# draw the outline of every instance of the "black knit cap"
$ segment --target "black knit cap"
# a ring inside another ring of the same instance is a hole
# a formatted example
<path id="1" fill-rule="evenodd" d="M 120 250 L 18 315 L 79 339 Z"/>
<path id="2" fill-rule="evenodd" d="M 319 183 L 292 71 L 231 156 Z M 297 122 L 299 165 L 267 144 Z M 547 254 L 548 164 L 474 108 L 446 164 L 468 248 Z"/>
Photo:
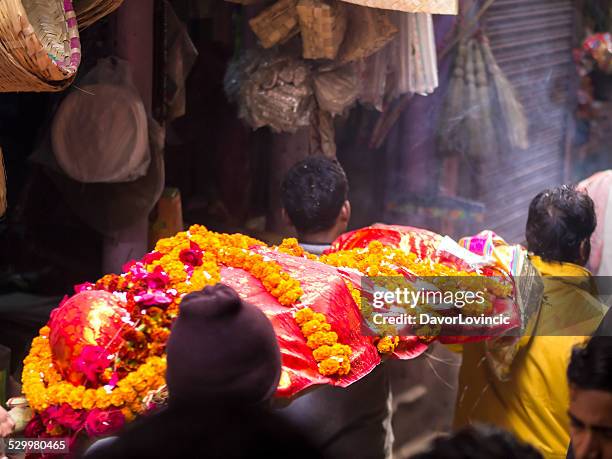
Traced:
<path id="1" fill-rule="evenodd" d="M 186 296 L 181 303 L 179 316 L 173 326 L 167 346 L 167 382 L 171 404 L 229 404 L 254 405 L 270 399 L 276 390 L 281 373 L 281 360 L 279 347 L 272 325 L 263 312 L 251 304 L 244 302 L 232 288 L 218 284 Z"/>

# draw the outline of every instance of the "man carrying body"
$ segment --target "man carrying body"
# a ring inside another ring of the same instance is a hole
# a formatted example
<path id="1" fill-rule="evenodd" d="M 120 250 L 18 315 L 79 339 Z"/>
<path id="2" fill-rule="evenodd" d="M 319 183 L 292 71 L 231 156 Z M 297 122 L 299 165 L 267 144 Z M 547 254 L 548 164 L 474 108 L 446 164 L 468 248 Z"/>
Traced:
<path id="1" fill-rule="evenodd" d="M 518 352 L 512 364 L 508 380 L 501 381 L 494 376 L 485 363 L 486 348 L 482 342 L 465 346 L 460 374 L 454 426 L 459 427 L 477 422 L 493 424 L 511 432 L 522 441 L 533 445 L 540 450 L 547 459 L 565 459 L 569 440 L 569 422 L 566 411 L 568 393 L 565 374 L 572 348 L 594 332 L 602 319 L 605 309 L 593 295 L 594 280 L 584 266 L 589 257 L 590 239 L 596 224 L 593 202 L 588 196 L 570 187 L 565 186 L 541 192 L 533 200 L 530 206 L 526 232 L 530 260 L 542 276 L 544 285 L 544 298 L 532 336 L 521 337 Z"/>
<path id="2" fill-rule="evenodd" d="M 388 377 L 383 367 L 379 366 L 365 378 L 345 388 L 327 386 L 318 388 L 297 398 L 287 407 L 280 410 L 280 414 L 288 419 L 310 437 L 317 447 L 322 449 L 326 456 L 336 459 L 382 459 L 390 457 L 393 439 L 391 425 L 391 395 Z M 288 172 L 282 186 L 282 199 L 286 216 L 297 232 L 301 246 L 307 251 L 319 255 L 348 227 L 351 210 L 348 198 L 348 182 L 345 174 L 338 162 L 319 156 L 313 156 L 297 164 Z"/>

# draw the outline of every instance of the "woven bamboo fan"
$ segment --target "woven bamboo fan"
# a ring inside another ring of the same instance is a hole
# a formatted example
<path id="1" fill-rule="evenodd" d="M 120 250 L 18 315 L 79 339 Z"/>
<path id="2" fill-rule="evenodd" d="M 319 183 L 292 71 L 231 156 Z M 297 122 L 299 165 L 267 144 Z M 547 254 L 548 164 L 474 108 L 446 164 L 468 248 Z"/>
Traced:
<path id="1" fill-rule="evenodd" d="M 343 1 L 359 5 L 368 7 L 392 10 L 414 13 L 443 14 L 458 15 L 458 0 L 343 0 Z"/>
<path id="2" fill-rule="evenodd" d="M 321 0 L 299 0 L 297 7 L 298 14 L 303 46 L 303 57 L 306 59 L 335 59 L 344 37 L 347 26 L 346 4 L 340 2 L 328 3 Z"/>
<path id="3" fill-rule="evenodd" d="M 250 26 L 264 48 L 270 48 L 280 43 L 283 43 L 299 33 L 298 15 L 296 8 L 297 0 L 280 0 L 249 21 Z"/>
<path id="4" fill-rule="evenodd" d="M 74 0 L 74 7 L 76 12 L 79 29 L 82 30 L 88 27 L 100 19 L 111 13 L 121 6 L 124 0 Z"/>
<path id="5" fill-rule="evenodd" d="M 387 11 L 371 8 L 350 5 L 347 9 L 348 22 L 346 35 L 338 53 L 338 61 L 342 63 L 352 62 L 364 59 L 370 56 L 378 51 L 391 41 L 398 31 L 390 19 L 391 14 Z"/>
<path id="6" fill-rule="evenodd" d="M 0 92 L 43 91 L 58 91 L 70 84 L 80 64 L 81 49 L 76 17 L 71 0 L 0 0 Z"/>
<path id="7" fill-rule="evenodd" d="M 5 171 L 2 151 L 0 148 L 0 217 L 4 216 L 7 206 L 7 199 L 6 178 L 6 173 Z"/>

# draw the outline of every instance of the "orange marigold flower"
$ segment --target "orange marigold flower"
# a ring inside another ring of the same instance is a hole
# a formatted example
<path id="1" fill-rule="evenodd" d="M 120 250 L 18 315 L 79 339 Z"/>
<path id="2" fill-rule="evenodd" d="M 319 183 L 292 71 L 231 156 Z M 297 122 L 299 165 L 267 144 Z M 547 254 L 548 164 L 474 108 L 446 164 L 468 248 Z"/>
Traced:
<path id="1" fill-rule="evenodd" d="M 305 308 L 298 310 L 294 315 L 294 317 L 299 326 L 313 319 L 314 315 L 314 311 L 310 308 Z"/>
<path id="2" fill-rule="evenodd" d="M 339 372 L 340 368 L 340 362 L 335 359 L 329 358 L 319 362 L 318 367 L 319 371 L 322 375 L 327 376 L 333 375 Z"/>
<path id="3" fill-rule="evenodd" d="M 337 373 L 341 376 L 347 375 L 350 371 L 351 367 L 350 360 L 347 358 L 343 358 L 340 363 L 340 367 Z"/>
<path id="4" fill-rule="evenodd" d="M 331 331 L 331 325 L 325 322 L 317 320 L 311 320 L 302 325 L 302 332 L 307 338 L 316 332 L 327 332 Z"/>
<path id="5" fill-rule="evenodd" d="M 350 362 L 348 358 L 331 357 L 320 362 L 318 366 L 320 373 L 326 376 L 330 376 L 336 374 L 343 376 L 350 372 Z"/>
<path id="6" fill-rule="evenodd" d="M 316 361 L 320 363 L 318 367 L 320 373 L 327 376 L 336 374 L 341 375 L 346 375 L 350 370 L 350 360 L 347 358 L 353 353 L 349 346 L 337 343 L 338 335 L 333 331 L 324 314 L 316 313 L 310 308 L 304 308 L 293 314 L 296 321 L 301 328 L 303 334 L 307 339 L 307 344 L 313 351 L 313 356 Z"/>
<path id="7" fill-rule="evenodd" d="M 323 345 L 332 345 L 336 343 L 338 338 L 337 333 L 333 332 L 317 332 L 309 336 L 307 342 L 307 346 L 311 348 L 311 349 L 315 349 Z"/>
<path id="8" fill-rule="evenodd" d="M 332 346 L 327 345 L 323 345 L 313 351 L 313 356 L 315 360 L 319 362 L 327 359 L 331 357 L 332 355 Z"/>
<path id="9" fill-rule="evenodd" d="M 390 337 L 392 336 L 385 336 L 380 339 L 377 344 L 377 348 L 380 353 L 393 353 L 399 344 L 399 336 Z"/>

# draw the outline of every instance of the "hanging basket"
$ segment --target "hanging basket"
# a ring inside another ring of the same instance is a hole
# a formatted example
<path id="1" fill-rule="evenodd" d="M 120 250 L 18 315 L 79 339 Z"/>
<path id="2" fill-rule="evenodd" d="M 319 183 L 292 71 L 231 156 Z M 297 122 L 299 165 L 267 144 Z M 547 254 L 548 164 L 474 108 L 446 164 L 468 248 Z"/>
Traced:
<path id="1" fill-rule="evenodd" d="M 108 15 L 121 6 L 124 0 L 74 0 L 74 7 L 76 12 L 79 30 L 83 30 L 99 20 L 100 19 Z"/>
<path id="2" fill-rule="evenodd" d="M 303 57 L 306 59 L 335 59 L 337 55 L 339 48 L 344 38 L 347 26 L 347 20 L 345 4 L 341 2 L 330 3 L 320 0 L 299 0 L 297 7 L 303 47 Z"/>
<path id="3" fill-rule="evenodd" d="M 264 48 L 270 48 L 280 43 L 284 43 L 299 33 L 299 29 L 298 16 L 296 6 L 297 0 L 280 0 L 249 21 L 250 26 Z"/>
<path id="4" fill-rule="evenodd" d="M 445 14 L 452 15 L 458 15 L 458 0 L 342 0 L 346 2 L 368 7 L 407 12 L 412 13 Z"/>
<path id="5" fill-rule="evenodd" d="M 348 12 L 348 22 L 346 35 L 338 53 L 338 61 L 342 63 L 355 62 L 366 58 L 381 50 L 384 46 L 388 44 L 398 32 L 397 28 L 390 20 L 391 14 L 385 10 L 349 5 Z"/>
<path id="6" fill-rule="evenodd" d="M 58 91 L 70 84 L 77 71 L 81 57 L 81 48 L 76 17 L 71 0 L 1 0 L 0 5 L 0 92 L 31 92 Z"/>

